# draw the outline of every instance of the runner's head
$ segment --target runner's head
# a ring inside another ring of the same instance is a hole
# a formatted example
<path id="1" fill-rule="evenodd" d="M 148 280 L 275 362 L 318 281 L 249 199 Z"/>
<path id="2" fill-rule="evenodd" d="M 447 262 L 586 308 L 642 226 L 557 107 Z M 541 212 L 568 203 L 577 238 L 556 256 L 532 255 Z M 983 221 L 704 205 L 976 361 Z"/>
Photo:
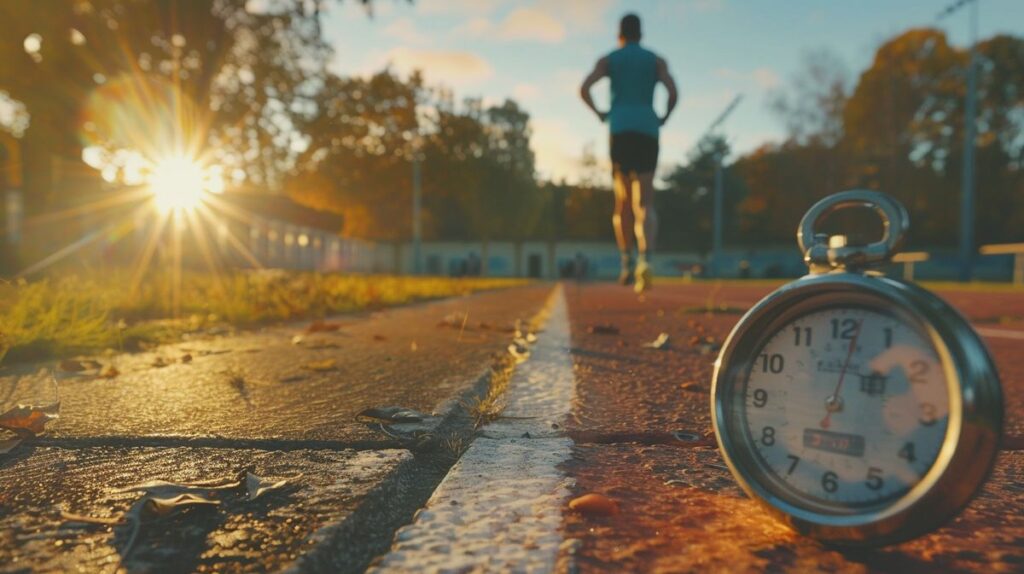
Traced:
<path id="1" fill-rule="evenodd" d="M 622 44 L 640 41 L 642 35 L 641 30 L 641 23 L 639 17 L 633 13 L 628 13 L 622 17 L 620 24 L 619 39 Z"/>

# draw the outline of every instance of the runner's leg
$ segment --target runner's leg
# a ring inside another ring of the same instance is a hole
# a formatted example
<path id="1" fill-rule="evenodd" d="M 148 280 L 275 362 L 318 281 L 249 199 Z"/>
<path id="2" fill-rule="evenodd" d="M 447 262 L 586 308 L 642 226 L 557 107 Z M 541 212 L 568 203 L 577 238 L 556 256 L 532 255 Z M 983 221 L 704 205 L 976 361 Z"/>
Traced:
<path id="1" fill-rule="evenodd" d="M 650 288 L 652 279 L 652 273 L 649 258 L 653 251 L 656 243 L 657 225 L 657 217 L 654 205 L 653 171 L 636 175 L 633 184 L 632 204 L 634 217 L 634 230 L 639 252 L 636 270 L 636 279 L 635 290 L 640 293 Z"/>
<path id="2" fill-rule="evenodd" d="M 613 185 L 615 200 L 615 206 L 612 220 L 616 238 L 622 260 L 622 271 L 619 282 L 626 283 L 630 281 L 632 272 L 631 265 L 631 260 L 634 243 L 634 229 L 635 225 L 633 209 L 633 203 L 630 198 L 630 178 L 620 170 L 615 170 Z"/>

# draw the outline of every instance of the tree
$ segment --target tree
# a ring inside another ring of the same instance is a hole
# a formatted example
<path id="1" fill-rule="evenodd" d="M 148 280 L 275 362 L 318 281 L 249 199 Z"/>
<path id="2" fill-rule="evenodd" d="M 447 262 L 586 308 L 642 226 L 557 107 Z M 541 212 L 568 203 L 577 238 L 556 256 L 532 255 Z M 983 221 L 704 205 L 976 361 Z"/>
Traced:
<path id="1" fill-rule="evenodd" d="M 830 51 L 824 49 L 803 54 L 802 68 L 791 80 L 788 89 L 777 91 L 770 96 L 769 107 L 784 121 L 788 134 L 788 141 L 804 145 L 811 143 L 832 147 L 837 145 L 843 137 L 843 112 L 849 97 L 849 83 L 847 71 L 840 57 Z"/>

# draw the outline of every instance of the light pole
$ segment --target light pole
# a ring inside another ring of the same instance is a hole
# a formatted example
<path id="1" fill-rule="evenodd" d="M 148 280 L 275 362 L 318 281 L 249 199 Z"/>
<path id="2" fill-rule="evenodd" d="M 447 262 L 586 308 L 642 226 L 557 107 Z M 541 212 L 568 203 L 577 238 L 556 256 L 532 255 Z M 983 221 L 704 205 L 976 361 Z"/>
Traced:
<path id="1" fill-rule="evenodd" d="M 975 131 L 977 98 L 976 89 L 976 55 L 978 12 L 978 0 L 958 0 L 945 8 L 938 16 L 940 20 L 966 6 L 970 5 L 970 42 L 964 117 L 964 139 L 960 219 L 961 229 L 959 252 L 960 263 L 959 280 L 965 282 L 970 281 L 973 275 L 975 206 Z"/>
<path id="2" fill-rule="evenodd" d="M 711 269 L 712 275 L 717 277 L 720 273 L 723 242 L 724 194 L 723 153 L 720 149 L 715 151 L 714 159 L 715 163 L 714 180 L 712 248 L 712 254 Z M 742 94 L 738 94 L 707 129 L 698 141 L 697 146 L 712 136 L 714 132 L 736 108 L 742 99 Z"/>
<path id="3" fill-rule="evenodd" d="M 417 151 L 413 161 L 413 173 L 412 177 L 413 195 L 412 215 L 413 219 L 413 272 L 417 275 L 421 274 L 421 196 L 422 192 L 421 187 L 421 160 Z"/>

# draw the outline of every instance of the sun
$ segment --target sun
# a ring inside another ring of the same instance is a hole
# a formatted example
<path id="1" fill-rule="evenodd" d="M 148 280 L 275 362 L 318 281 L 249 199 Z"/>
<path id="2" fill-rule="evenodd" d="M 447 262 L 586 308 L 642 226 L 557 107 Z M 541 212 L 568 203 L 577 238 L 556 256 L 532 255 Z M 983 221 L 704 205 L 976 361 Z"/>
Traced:
<path id="1" fill-rule="evenodd" d="M 211 181 L 206 169 L 199 162 L 184 156 L 173 156 L 157 162 L 153 167 L 148 177 L 149 189 L 158 210 L 165 213 L 193 210 L 203 203 L 205 195 L 210 192 L 212 187 L 216 187 Z"/>

